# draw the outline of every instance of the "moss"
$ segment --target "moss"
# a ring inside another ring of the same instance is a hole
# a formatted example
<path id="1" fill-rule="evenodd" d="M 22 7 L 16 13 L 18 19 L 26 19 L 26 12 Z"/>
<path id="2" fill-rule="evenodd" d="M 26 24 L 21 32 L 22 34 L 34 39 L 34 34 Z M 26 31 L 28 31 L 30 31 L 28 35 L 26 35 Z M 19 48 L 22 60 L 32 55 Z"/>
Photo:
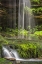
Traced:
<path id="1" fill-rule="evenodd" d="M 40 4 L 40 0 L 31 0 L 31 2 L 35 3 Z"/>
<path id="2" fill-rule="evenodd" d="M 17 50 L 21 58 L 38 58 L 42 57 L 42 52 L 39 50 L 42 50 L 42 45 L 40 43 L 36 42 L 31 42 L 25 43 L 26 42 L 19 44 L 19 43 L 14 45 L 16 50 Z"/>
<path id="3" fill-rule="evenodd" d="M 4 44 L 4 43 L 8 44 L 8 42 L 4 37 L 0 35 L 0 45 Z"/>
<path id="4" fill-rule="evenodd" d="M 0 58 L 0 64 L 12 64 L 12 62 L 10 62 L 3 58 Z"/>

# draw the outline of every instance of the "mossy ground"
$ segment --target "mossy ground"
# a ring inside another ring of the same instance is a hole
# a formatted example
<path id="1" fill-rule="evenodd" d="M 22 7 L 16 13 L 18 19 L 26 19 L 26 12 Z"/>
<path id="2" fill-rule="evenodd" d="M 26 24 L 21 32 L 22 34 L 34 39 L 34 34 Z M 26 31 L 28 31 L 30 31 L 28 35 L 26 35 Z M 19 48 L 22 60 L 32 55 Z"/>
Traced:
<path id="1" fill-rule="evenodd" d="M 0 64 L 12 64 L 12 62 L 3 58 L 0 58 Z"/>

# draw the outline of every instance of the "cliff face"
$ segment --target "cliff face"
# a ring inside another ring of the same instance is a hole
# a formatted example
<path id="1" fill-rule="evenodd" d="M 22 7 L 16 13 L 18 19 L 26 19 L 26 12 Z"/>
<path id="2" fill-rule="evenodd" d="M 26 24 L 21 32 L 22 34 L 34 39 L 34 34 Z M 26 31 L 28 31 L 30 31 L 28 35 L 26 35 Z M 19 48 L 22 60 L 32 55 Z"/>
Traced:
<path id="1" fill-rule="evenodd" d="M 19 4 L 19 0 L 0 0 L 0 17 L 3 18 L 3 16 L 6 18 L 5 15 L 7 15 L 8 22 L 6 19 L 4 21 L 7 21 L 7 26 L 13 28 L 14 26 L 14 28 L 18 26 L 18 14 Z M 42 10 L 41 11 L 39 14 L 37 11 L 36 12 L 34 11 L 35 12 L 34 17 L 36 21 L 36 24 L 40 24 L 41 26 L 42 22 Z M 39 8 L 41 7 L 41 10 L 42 8 L 42 0 L 40 0 L 40 3 L 39 4 L 35 3 L 34 4 L 31 2 L 33 4 L 30 6 L 36 10 Z M 0 23 L 0 25 L 2 21 L 3 22 L 3 20 L 1 20 Z M 40 16 L 40 14 L 41 14 L 41 15 Z"/>
<path id="2" fill-rule="evenodd" d="M 3 16 L 5 16 L 5 12 L 7 15 L 7 21 L 6 19 L 4 20 L 1 19 L 0 23 L 1 25 L 1 22 L 6 21 L 7 22 L 7 26 L 11 28 L 15 28 L 16 24 L 17 13 L 16 15 L 17 11 L 17 4 L 16 6 L 17 2 L 16 0 L 3 0 L 5 1 L 1 0 L 0 3 L 0 17 L 3 18 Z M 3 24 L 4 23 L 2 23 L 2 24 Z M 3 14 L 4 14 L 4 15 L 3 15 Z"/>

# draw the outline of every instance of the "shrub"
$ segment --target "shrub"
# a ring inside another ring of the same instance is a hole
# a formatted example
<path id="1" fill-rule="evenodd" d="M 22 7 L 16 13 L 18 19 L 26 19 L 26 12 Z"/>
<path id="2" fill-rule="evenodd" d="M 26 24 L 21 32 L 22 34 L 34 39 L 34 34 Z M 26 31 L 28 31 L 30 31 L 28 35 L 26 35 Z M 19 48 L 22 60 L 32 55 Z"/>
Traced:
<path id="1" fill-rule="evenodd" d="M 28 35 L 28 31 L 24 29 L 20 29 L 19 32 L 20 36 L 21 35 L 27 36 Z"/>
<path id="2" fill-rule="evenodd" d="M 17 50 L 21 58 L 40 58 L 38 57 L 42 56 L 42 52 L 41 53 L 40 48 L 42 50 L 42 46 L 41 48 L 42 45 L 38 44 L 40 43 L 31 42 L 25 43 L 26 41 L 24 43 L 18 44 L 13 45 L 17 47 L 14 48 L 18 48 L 15 50 Z M 41 55 L 40 56 L 40 54 L 41 54 Z"/>
<path id="3" fill-rule="evenodd" d="M 12 64 L 12 62 L 10 62 L 3 58 L 0 58 L 0 64 Z"/>
<path id="4" fill-rule="evenodd" d="M 24 9 L 25 13 L 30 14 L 28 15 L 32 15 L 32 9 L 26 6 Z"/>
<path id="5" fill-rule="evenodd" d="M 8 44 L 8 41 L 0 35 L 0 45 L 5 44 L 5 43 Z"/>
<path id="6" fill-rule="evenodd" d="M 39 5 L 40 1 L 41 0 L 31 0 L 31 2 L 38 3 Z"/>
<path id="7" fill-rule="evenodd" d="M 15 29 L 7 28 L 6 34 L 10 36 L 17 36 L 18 34 L 18 29 L 17 28 Z"/>
<path id="8" fill-rule="evenodd" d="M 34 34 L 38 36 L 42 36 L 42 31 L 36 31 Z"/>
<path id="9" fill-rule="evenodd" d="M 38 7 L 40 8 L 37 8 L 37 13 L 41 13 L 42 15 L 42 7 Z"/>
<path id="10" fill-rule="evenodd" d="M 31 9 L 34 14 L 42 14 L 42 7 L 38 7 L 40 8 L 33 8 Z"/>
<path id="11" fill-rule="evenodd" d="M 42 40 L 42 31 L 37 31 L 33 34 L 37 35 L 40 40 Z"/>

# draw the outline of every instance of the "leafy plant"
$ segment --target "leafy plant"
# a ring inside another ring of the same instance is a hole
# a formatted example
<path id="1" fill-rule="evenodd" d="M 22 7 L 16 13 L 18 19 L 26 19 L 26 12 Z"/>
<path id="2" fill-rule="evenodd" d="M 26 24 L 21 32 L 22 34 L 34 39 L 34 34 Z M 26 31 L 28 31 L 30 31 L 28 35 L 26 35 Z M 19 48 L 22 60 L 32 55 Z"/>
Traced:
<path id="1" fill-rule="evenodd" d="M 8 41 L 4 38 L 2 38 L 4 37 L 0 35 L 0 44 L 8 44 Z"/>
<path id="2" fill-rule="evenodd" d="M 21 35 L 27 36 L 28 35 L 28 31 L 24 29 L 20 29 L 19 32 L 20 36 Z"/>
<path id="3" fill-rule="evenodd" d="M 38 3 L 39 5 L 40 1 L 41 0 L 31 0 L 31 2 Z"/>
<path id="4" fill-rule="evenodd" d="M 40 14 L 38 13 L 42 14 L 42 7 L 38 7 L 40 8 L 35 9 L 37 8 L 33 8 L 31 9 L 34 14 Z"/>
<path id="5" fill-rule="evenodd" d="M 36 43 L 32 42 L 28 42 L 28 44 L 26 40 L 24 43 L 18 44 L 13 45 L 16 46 L 15 49 L 17 46 L 17 49 L 16 49 L 18 52 L 20 56 L 20 57 L 25 58 L 38 58 L 42 55 L 41 53 L 42 53 L 40 50 L 41 48 L 42 50 L 42 47 L 40 47 L 40 44 L 35 42 Z M 26 42 L 26 43 L 25 44 L 25 42 Z M 41 54 L 41 55 L 40 55 L 40 54 Z"/>
<path id="6" fill-rule="evenodd" d="M 40 13 L 38 12 L 42 13 L 42 7 L 38 7 L 40 8 L 37 8 L 37 13 Z"/>
<path id="7" fill-rule="evenodd" d="M 30 29 L 31 33 L 33 33 L 37 31 L 42 31 L 42 25 L 38 25 L 34 27 L 35 28 Z"/>
<path id="8" fill-rule="evenodd" d="M 6 28 L 6 31 L 2 31 L 1 35 L 2 33 L 4 36 L 5 37 L 13 37 L 18 35 L 18 29 L 17 28 L 15 29 L 10 28 Z"/>
<path id="9" fill-rule="evenodd" d="M 42 31 L 37 31 L 33 34 L 40 36 L 42 36 Z"/>
<path id="10" fill-rule="evenodd" d="M 0 58 L 0 64 L 11 64 L 13 63 L 9 61 L 9 62 L 5 59 L 4 58 Z"/>
<path id="11" fill-rule="evenodd" d="M 35 13 L 36 13 L 37 10 L 34 8 L 32 8 L 32 12 Z"/>
<path id="12" fill-rule="evenodd" d="M 37 31 L 33 34 L 37 35 L 40 40 L 42 40 L 42 31 Z"/>
<path id="13" fill-rule="evenodd" d="M 25 12 L 26 13 L 31 15 L 32 13 L 32 9 L 28 8 L 30 7 L 25 6 L 24 10 Z"/>
<path id="14" fill-rule="evenodd" d="M 26 14 L 27 13 L 31 15 L 32 15 L 32 13 L 36 14 L 40 14 L 38 13 L 42 14 L 42 7 L 36 8 L 30 8 L 26 6 L 24 9 Z"/>

